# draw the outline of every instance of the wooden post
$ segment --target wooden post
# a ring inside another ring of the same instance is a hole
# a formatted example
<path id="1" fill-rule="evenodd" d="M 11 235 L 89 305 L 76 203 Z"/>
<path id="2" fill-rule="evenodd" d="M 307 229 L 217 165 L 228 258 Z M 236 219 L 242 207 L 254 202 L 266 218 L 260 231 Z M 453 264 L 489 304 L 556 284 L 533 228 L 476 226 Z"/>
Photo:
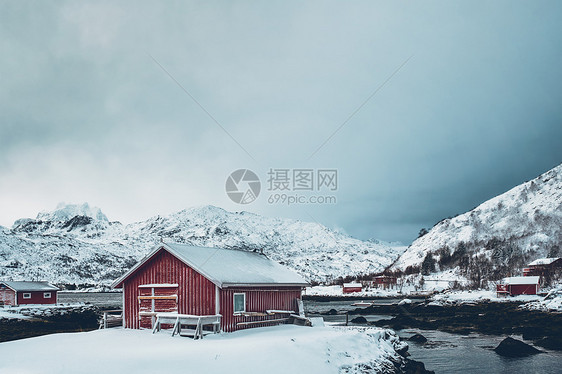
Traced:
<path id="1" fill-rule="evenodd" d="M 348 326 L 349 316 L 347 310 L 346 313 L 346 326 Z"/>

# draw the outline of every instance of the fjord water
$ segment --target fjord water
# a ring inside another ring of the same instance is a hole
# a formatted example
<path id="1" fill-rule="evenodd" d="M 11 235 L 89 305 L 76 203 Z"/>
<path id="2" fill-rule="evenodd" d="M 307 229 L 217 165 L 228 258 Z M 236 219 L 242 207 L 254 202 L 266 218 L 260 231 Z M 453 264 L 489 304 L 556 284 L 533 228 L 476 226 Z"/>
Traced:
<path id="1" fill-rule="evenodd" d="M 493 349 L 507 336 L 498 336 L 473 333 L 469 335 L 452 334 L 434 330 L 405 329 L 396 331 L 401 338 L 406 339 L 419 332 L 428 339 L 428 343 L 420 344 L 408 341 L 410 358 L 414 360 L 423 362 L 427 370 L 432 370 L 436 373 L 484 373 L 488 374 L 497 373 L 505 374 L 526 373 L 546 374 L 551 373 L 562 373 L 562 352 L 548 350 L 538 347 L 544 353 L 522 358 L 509 358 L 500 356 Z M 333 309 L 338 311 L 338 315 L 323 315 L 326 323 L 345 323 L 345 312 L 357 308 L 351 305 L 356 301 L 339 301 L 323 302 L 305 301 L 305 309 L 309 312 L 325 313 Z M 391 316 L 373 315 L 363 315 L 369 321 L 392 318 Z M 394 299 L 385 299 L 373 301 L 377 304 L 386 304 L 398 301 Z M 511 336 L 517 339 L 522 340 L 521 336 Z M 350 320 L 360 315 L 349 316 Z"/>

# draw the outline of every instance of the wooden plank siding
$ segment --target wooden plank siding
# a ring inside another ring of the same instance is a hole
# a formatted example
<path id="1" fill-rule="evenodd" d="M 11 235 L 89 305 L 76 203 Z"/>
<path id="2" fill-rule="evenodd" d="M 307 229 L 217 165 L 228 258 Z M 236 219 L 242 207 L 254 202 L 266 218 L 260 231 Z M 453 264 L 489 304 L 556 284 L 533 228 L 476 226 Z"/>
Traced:
<path id="1" fill-rule="evenodd" d="M 4 305 L 16 305 L 16 292 L 4 285 L 0 285 L 0 302 Z"/>
<path id="2" fill-rule="evenodd" d="M 177 304 L 178 313 L 200 315 L 215 314 L 215 285 L 168 252 L 163 249 L 123 282 L 124 300 L 124 327 L 129 328 L 140 328 L 138 295 L 139 297 L 139 285 L 174 283 L 178 284 L 177 293 L 178 297 Z M 151 288 L 141 288 L 142 292 L 151 293 Z"/>
<path id="3" fill-rule="evenodd" d="M 272 320 L 290 316 L 287 314 L 274 314 L 262 316 L 254 316 L 234 315 L 233 310 L 233 297 L 234 293 L 246 293 L 246 312 L 253 312 L 264 313 L 268 310 L 280 310 L 293 311 L 298 314 L 298 305 L 297 300 L 301 298 L 301 287 L 237 287 L 235 288 L 226 288 L 220 290 L 220 313 L 222 316 L 221 326 L 223 331 L 230 332 L 251 327 L 261 327 L 271 325 L 267 320 Z M 245 322 L 252 322 L 255 321 L 264 321 L 264 324 L 242 325 L 238 323 Z"/>

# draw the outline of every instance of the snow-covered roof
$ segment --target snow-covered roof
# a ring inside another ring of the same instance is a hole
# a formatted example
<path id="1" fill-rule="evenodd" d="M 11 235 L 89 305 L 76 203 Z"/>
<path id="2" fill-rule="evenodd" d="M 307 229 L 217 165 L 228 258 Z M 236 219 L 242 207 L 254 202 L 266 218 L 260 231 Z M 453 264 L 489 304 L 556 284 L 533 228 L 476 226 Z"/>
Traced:
<path id="1" fill-rule="evenodd" d="M 560 259 L 559 257 L 557 258 L 543 258 L 537 259 L 530 263 L 529 262 L 529 266 L 540 265 L 548 265 Z"/>
<path id="2" fill-rule="evenodd" d="M 344 282 L 343 287 L 348 288 L 360 288 L 363 286 L 359 283 L 345 283 Z"/>
<path id="3" fill-rule="evenodd" d="M 113 283 L 112 287 L 118 287 L 131 274 L 162 249 L 167 251 L 220 287 L 244 286 L 248 285 L 257 286 L 283 285 L 288 286 L 306 286 L 310 285 L 301 276 L 289 269 L 269 259 L 265 255 L 254 252 L 217 248 L 201 247 L 176 243 L 163 243 L 158 246 L 124 275 Z"/>
<path id="4" fill-rule="evenodd" d="M 4 284 L 11 289 L 18 292 L 23 291 L 58 291 L 58 288 L 46 282 L 26 281 L 0 281 L 0 284 Z"/>
<path id="5" fill-rule="evenodd" d="M 538 276 L 517 276 L 515 277 L 510 277 L 503 279 L 503 284 L 507 284 L 516 285 L 514 284 L 522 285 L 526 285 L 539 284 L 539 281 L 540 277 Z"/>

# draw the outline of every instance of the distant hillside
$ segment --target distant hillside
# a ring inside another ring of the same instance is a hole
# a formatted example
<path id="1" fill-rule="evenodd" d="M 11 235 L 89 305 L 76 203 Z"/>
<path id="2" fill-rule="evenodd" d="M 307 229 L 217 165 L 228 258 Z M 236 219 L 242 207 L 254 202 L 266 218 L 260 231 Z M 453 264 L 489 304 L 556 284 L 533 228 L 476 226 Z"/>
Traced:
<path id="1" fill-rule="evenodd" d="M 530 181 L 522 184 L 500 195 L 485 202 L 474 209 L 457 217 L 446 219 L 438 223 L 426 234 L 414 241 L 390 269 L 396 271 L 410 273 L 421 271 L 427 274 L 453 268 L 478 287 L 490 280 L 497 280 L 510 274 L 518 274 L 527 263 L 539 257 L 556 257 L 562 255 L 562 164 Z"/>
<path id="2" fill-rule="evenodd" d="M 262 251 L 271 258 L 295 270 L 311 281 L 329 281 L 335 278 L 381 271 L 395 260 L 402 251 L 381 242 L 361 241 L 331 230 L 319 224 L 288 219 L 270 218 L 246 212 L 233 213 L 211 206 L 188 209 L 163 217 L 157 216 L 144 221 L 126 225 L 110 221 L 99 209 L 84 205 L 62 205 L 52 212 L 42 212 L 34 219 L 21 219 L 16 221 L 12 228 L 0 228 L 0 279 L 40 279 L 60 283 L 82 284 L 86 283 L 108 285 L 128 269 L 162 239 L 199 245 L 253 251 Z"/>

